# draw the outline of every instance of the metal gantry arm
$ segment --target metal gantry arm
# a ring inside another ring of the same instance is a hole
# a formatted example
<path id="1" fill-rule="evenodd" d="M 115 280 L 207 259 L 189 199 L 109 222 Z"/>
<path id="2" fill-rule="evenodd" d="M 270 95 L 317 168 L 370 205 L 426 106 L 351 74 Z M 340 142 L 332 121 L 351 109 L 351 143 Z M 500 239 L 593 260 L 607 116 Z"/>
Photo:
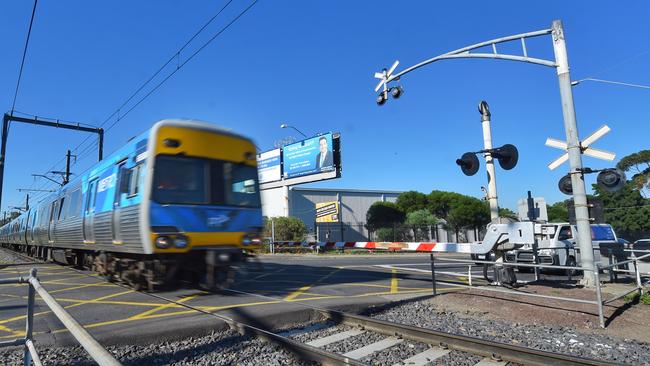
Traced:
<path id="1" fill-rule="evenodd" d="M 423 61 L 405 69 L 393 75 L 389 75 L 379 83 L 377 91 L 382 84 L 386 84 L 394 80 L 398 80 L 402 76 L 410 72 L 437 61 L 448 59 L 471 58 L 478 58 L 497 59 L 515 61 L 531 63 L 549 67 L 556 67 L 557 65 L 555 61 L 531 57 L 528 56 L 528 51 L 526 46 L 525 39 L 547 35 L 552 33 L 552 29 L 543 29 L 545 30 L 536 31 L 498 38 L 461 48 Z M 499 54 L 496 45 L 502 43 L 514 41 L 520 39 L 523 55 Z M 487 46 L 492 46 L 493 53 L 471 53 L 472 50 L 482 48 Z"/>

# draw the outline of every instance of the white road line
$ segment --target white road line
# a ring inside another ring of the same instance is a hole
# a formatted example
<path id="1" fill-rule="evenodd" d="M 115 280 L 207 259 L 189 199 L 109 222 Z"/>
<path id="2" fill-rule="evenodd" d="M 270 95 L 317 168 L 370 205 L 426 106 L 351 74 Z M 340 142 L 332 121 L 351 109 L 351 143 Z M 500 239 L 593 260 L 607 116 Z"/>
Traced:
<path id="1" fill-rule="evenodd" d="M 451 350 L 446 350 L 438 347 L 434 347 L 413 356 L 401 362 L 397 363 L 392 366 L 423 366 L 449 353 Z"/>
<path id="2" fill-rule="evenodd" d="M 311 341 L 306 343 L 309 345 L 315 347 L 322 347 L 329 344 L 342 340 L 364 333 L 364 330 L 354 329 L 353 330 L 345 331 Z"/>
<path id="3" fill-rule="evenodd" d="M 430 274 L 432 270 L 426 270 L 414 268 L 407 268 L 388 265 L 375 265 L 378 267 L 386 269 L 393 269 L 405 271 L 410 271 L 415 272 L 426 273 Z M 467 272 L 464 273 L 460 272 L 452 272 L 440 271 L 436 271 L 436 274 L 447 275 L 452 276 L 463 277 L 467 277 Z M 482 271 L 478 272 L 472 271 L 472 276 L 482 276 Z"/>
<path id="4" fill-rule="evenodd" d="M 391 347 L 404 341 L 394 337 L 389 337 L 382 340 L 343 354 L 343 356 L 355 359 L 360 359 L 364 357 L 383 350 L 387 348 Z"/>
<path id="5" fill-rule="evenodd" d="M 508 363 L 505 361 L 498 361 L 488 358 L 484 358 L 478 363 L 474 365 L 477 366 L 504 366 Z"/>

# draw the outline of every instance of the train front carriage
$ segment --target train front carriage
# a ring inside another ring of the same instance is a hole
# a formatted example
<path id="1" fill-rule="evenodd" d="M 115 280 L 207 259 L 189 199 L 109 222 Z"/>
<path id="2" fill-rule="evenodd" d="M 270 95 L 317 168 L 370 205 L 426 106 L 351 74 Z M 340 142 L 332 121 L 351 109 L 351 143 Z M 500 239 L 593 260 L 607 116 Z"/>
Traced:
<path id="1" fill-rule="evenodd" d="M 148 131 L 134 138 L 125 145 L 31 209 L 28 215 L 24 214 L 2 227 L 7 242 L 25 245 L 29 249 L 38 248 L 39 255 L 61 262 L 89 267 L 112 279 L 122 279 L 137 288 L 144 287 L 151 290 L 157 285 L 183 278 L 191 279 L 211 288 L 221 285 L 231 277 L 233 264 L 245 259 L 245 252 L 259 249 L 262 224 L 260 195 L 258 189 L 255 145 L 249 139 L 207 123 L 188 121 L 166 120 L 157 123 Z"/>

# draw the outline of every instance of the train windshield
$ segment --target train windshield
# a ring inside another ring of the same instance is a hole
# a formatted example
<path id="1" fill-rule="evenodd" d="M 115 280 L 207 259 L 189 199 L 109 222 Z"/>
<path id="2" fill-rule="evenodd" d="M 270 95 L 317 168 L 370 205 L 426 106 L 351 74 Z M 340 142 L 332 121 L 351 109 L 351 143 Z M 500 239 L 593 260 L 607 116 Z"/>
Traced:
<path id="1" fill-rule="evenodd" d="M 153 201 L 163 204 L 227 205 L 246 207 L 260 207 L 260 197 L 257 188 L 257 168 L 246 165 L 219 160 L 163 155 L 159 155 L 156 159 L 154 177 Z"/>

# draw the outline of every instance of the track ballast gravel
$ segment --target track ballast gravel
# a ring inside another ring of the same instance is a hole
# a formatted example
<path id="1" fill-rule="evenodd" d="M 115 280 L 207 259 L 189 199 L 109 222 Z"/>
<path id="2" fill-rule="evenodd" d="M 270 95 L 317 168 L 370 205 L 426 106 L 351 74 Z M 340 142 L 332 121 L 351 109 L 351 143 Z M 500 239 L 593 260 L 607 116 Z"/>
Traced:
<path id="1" fill-rule="evenodd" d="M 440 311 L 427 300 L 401 304 L 390 309 L 369 315 L 375 318 L 388 321 L 452 333 L 527 347 L 557 353 L 561 353 L 596 359 L 636 365 L 650 365 L 650 344 L 635 340 L 618 338 L 600 334 L 582 333 L 568 327 L 507 323 L 502 321 L 478 318 L 451 312 Z"/>
<path id="2" fill-rule="evenodd" d="M 124 366 L 149 365 L 174 365 L 178 366 L 211 365 L 275 366 L 292 365 L 311 365 L 297 359 L 289 352 L 274 344 L 267 343 L 262 340 L 240 335 L 231 331 L 227 331 L 202 337 L 184 339 L 180 341 L 159 343 L 145 346 L 122 346 L 106 347 Z M 79 366 L 95 365 L 82 347 L 40 347 L 36 344 L 39 356 L 45 365 Z M 22 350 L 15 349 L 11 351 L 0 349 L 0 360 L 2 365 L 22 365 Z"/>

